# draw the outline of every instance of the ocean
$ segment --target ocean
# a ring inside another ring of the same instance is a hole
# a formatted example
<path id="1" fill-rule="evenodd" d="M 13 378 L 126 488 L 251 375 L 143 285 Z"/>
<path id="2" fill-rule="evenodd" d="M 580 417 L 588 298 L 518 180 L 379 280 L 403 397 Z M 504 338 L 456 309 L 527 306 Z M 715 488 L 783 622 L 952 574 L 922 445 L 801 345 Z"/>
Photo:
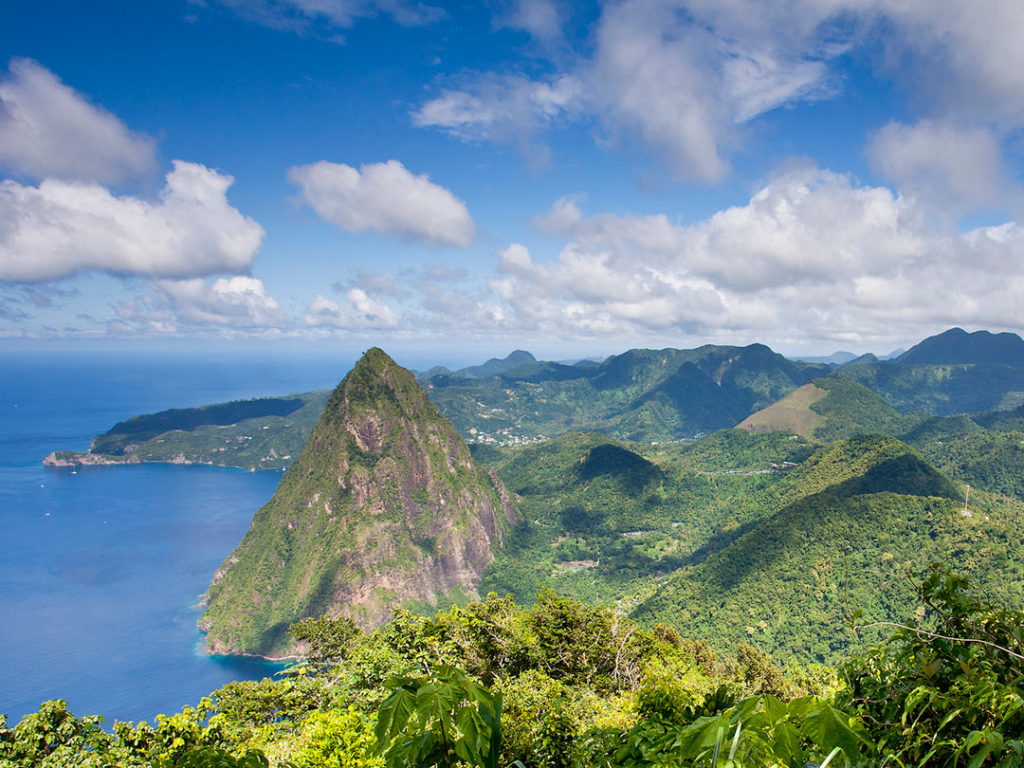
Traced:
<path id="1" fill-rule="evenodd" d="M 5 352 L 0 375 L 0 647 L 4 654 L 4 678 L 0 688 L 0 710 L 12 725 L 47 699 L 64 698 L 75 715 L 99 714 L 108 720 L 152 720 L 158 713 L 173 714 L 231 680 L 260 678 L 282 667 L 252 659 L 206 656 L 196 623 L 201 611 L 196 605 L 212 574 L 246 532 L 253 512 L 273 494 L 281 473 L 167 465 L 148 465 L 58 469 L 42 467 L 42 458 L 53 449 L 85 450 L 92 436 L 133 415 L 246 397 L 276 395 L 333 387 L 350 368 L 353 360 L 318 360 L 282 357 L 275 361 L 243 356 L 194 356 L 161 354 Z"/>

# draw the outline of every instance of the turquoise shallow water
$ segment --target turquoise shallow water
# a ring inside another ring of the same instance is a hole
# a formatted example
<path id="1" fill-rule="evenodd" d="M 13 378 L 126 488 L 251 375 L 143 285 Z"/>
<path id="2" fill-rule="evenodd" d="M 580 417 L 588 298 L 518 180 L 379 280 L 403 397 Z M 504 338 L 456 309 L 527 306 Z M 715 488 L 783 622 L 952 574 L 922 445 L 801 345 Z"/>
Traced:
<path id="1" fill-rule="evenodd" d="M 151 719 L 158 713 L 173 713 L 230 680 L 265 676 L 280 667 L 249 659 L 209 657 L 202 653 L 196 603 L 215 570 L 244 534 L 254 511 L 272 495 L 281 474 L 215 468 L 162 465 L 81 468 L 77 471 L 43 468 L 41 459 L 53 448 L 86 449 L 90 436 L 133 414 L 243 397 L 280 394 L 334 386 L 350 366 L 333 362 L 282 362 L 172 359 L 131 355 L 21 355 L 5 355 L 0 373 L 0 646 L 4 655 L 0 708 L 12 724 L 47 699 L 64 698 L 76 714 L 99 714 L 111 721 Z"/>

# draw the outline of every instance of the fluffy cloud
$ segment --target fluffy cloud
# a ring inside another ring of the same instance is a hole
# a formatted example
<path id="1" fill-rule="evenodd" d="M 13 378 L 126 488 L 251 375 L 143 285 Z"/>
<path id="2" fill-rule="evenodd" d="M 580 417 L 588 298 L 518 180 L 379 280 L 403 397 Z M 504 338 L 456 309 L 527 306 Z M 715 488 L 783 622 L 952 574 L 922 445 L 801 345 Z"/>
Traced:
<path id="1" fill-rule="evenodd" d="M 960 127 L 950 123 L 924 120 L 912 125 L 890 122 L 872 137 L 865 151 L 874 171 L 901 189 L 942 208 L 968 208 L 1004 204 L 1010 199 L 1020 203 L 1020 192 L 1008 177 L 999 140 L 990 129 Z"/>
<path id="2" fill-rule="evenodd" d="M 307 326 L 316 327 L 372 329 L 393 329 L 399 326 L 399 317 L 388 305 L 359 288 L 351 288 L 346 293 L 348 306 L 344 307 L 338 303 L 319 294 L 315 298 L 309 307 L 304 317 L 304 322 Z"/>
<path id="3" fill-rule="evenodd" d="M 610 215 L 584 216 L 576 199 L 562 199 L 537 225 L 568 240 L 554 261 L 537 261 L 523 245 L 515 244 L 499 252 L 489 300 L 496 326 L 567 335 L 622 337 L 672 332 L 698 334 L 706 338 L 827 339 L 864 343 L 890 338 L 894 326 L 930 333 L 951 320 L 967 325 L 1024 330 L 1019 319 L 1019 296 L 1024 287 L 1024 269 L 1018 257 L 1024 235 L 1014 224 L 980 228 L 964 234 L 934 229 L 916 199 L 894 196 L 888 189 L 855 185 L 848 177 L 813 168 L 790 169 L 757 192 L 746 205 L 727 209 L 688 227 L 663 216 L 625 217 Z"/>
<path id="4" fill-rule="evenodd" d="M 11 60 L 9 76 L 0 80 L 0 165 L 16 174 L 38 178 L 55 178 L 111 184 L 138 180 L 150 174 L 155 166 L 154 139 L 130 131 L 117 117 L 92 104 L 46 69 L 32 60 L 15 58 Z"/>
<path id="5" fill-rule="evenodd" d="M 31 282 L 63 278 L 84 270 L 97 270 L 122 275 L 181 277 L 247 270 L 260 247 L 265 232 L 260 225 L 231 206 L 225 196 L 234 179 L 198 164 L 176 161 L 156 202 L 128 196 L 116 196 L 103 186 L 46 179 L 37 187 L 23 186 L 11 180 L 0 182 L 0 280 Z"/>
<path id="6" fill-rule="evenodd" d="M 276 329 L 287 324 L 287 319 L 276 301 L 266 294 L 263 283 L 258 279 L 246 276 L 236 276 L 229 278 L 219 278 L 211 283 L 199 278 L 180 280 L 158 280 L 151 283 L 151 294 L 138 301 L 120 303 L 115 308 L 119 323 L 127 329 L 149 333 L 174 333 L 215 328 L 232 332 Z"/>
<path id="7" fill-rule="evenodd" d="M 354 232 L 372 231 L 402 239 L 417 239 L 434 245 L 471 246 L 475 235 L 475 228 L 465 204 L 445 188 L 430 182 L 427 175 L 413 175 L 397 160 L 363 166 L 358 170 L 348 165 L 323 161 L 289 169 L 288 176 L 290 181 L 301 188 L 303 201 L 325 220 L 347 231 Z"/>
<path id="8" fill-rule="evenodd" d="M 795 51 L 784 40 L 768 39 L 761 30 L 741 23 L 713 7 L 696 9 L 697 3 L 666 2 L 662 0 L 632 0 L 607 5 L 598 26 L 595 56 L 583 69 L 594 106 L 612 131 L 636 136 L 665 156 L 678 177 L 709 183 L 722 179 L 729 167 L 722 148 L 735 141 L 734 126 L 780 105 L 817 94 L 826 75 L 825 63 L 800 55 L 811 41 L 799 40 Z"/>
<path id="9" fill-rule="evenodd" d="M 155 291 L 164 297 L 179 319 L 189 324 L 206 325 L 229 325 L 234 327 L 251 328 L 274 326 L 284 323 L 284 316 L 277 302 L 266 294 L 262 281 L 248 276 L 236 276 L 228 278 L 218 278 L 209 285 L 203 279 L 173 280 L 162 280 L 154 284 Z"/>
<path id="10" fill-rule="evenodd" d="M 897 58 L 896 76 L 928 96 L 938 110 L 948 116 L 971 114 L 976 120 L 989 121 L 1007 127 L 1024 125 L 1024 51 L 1019 43 L 1024 35 L 1024 15 L 1017 0 L 980 0 L 970 3 L 941 0 L 861 0 L 852 4 L 864 11 L 884 14 L 893 24 L 890 45 Z"/>

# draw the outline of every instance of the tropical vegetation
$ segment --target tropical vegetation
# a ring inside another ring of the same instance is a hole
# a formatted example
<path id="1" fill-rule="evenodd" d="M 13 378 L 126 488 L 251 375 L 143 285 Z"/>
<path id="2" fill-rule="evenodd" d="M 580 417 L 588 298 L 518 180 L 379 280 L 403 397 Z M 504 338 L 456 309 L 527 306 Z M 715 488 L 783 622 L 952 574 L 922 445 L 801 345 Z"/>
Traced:
<path id="1" fill-rule="evenodd" d="M 310 619 L 292 629 L 310 642 L 312 653 L 276 679 L 228 683 L 195 706 L 149 723 L 117 723 L 105 731 L 98 716 L 75 717 L 60 700 L 48 702 L 10 728 L 0 716 L 0 765 L 30 768 L 78 766 L 354 766 L 372 768 L 475 766 L 482 768 L 641 768 L 672 765 L 715 766 L 895 765 L 908 766 L 1022 766 L 1024 707 L 1020 684 L 1024 669 L 1024 614 L 986 600 L 964 578 L 932 566 L 908 586 L 918 606 L 903 622 L 887 625 L 882 643 L 861 645 L 837 667 L 780 665 L 754 646 L 740 643 L 732 655 L 718 653 L 705 642 L 684 639 L 669 625 L 644 628 L 609 605 L 590 605 L 544 590 L 529 609 L 497 595 L 424 618 L 401 610 L 385 627 L 363 634 L 348 620 Z M 870 630 L 855 616 L 854 632 Z"/>

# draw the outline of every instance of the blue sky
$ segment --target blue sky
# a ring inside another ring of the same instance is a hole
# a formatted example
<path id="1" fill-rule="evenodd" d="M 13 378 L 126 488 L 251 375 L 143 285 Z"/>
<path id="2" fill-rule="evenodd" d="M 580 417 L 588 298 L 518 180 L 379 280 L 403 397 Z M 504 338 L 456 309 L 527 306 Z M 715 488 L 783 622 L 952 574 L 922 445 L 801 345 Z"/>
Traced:
<path id="1" fill-rule="evenodd" d="M 631 347 L 763 342 L 789 354 L 892 350 L 952 326 L 1024 332 L 1024 236 L 1020 232 L 1024 94 L 1024 8 L 1015 0 L 626 0 L 601 4 L 530 0 L 454 3 L 396 0 L 168 0 L 80 3 L 53 0 L 0 6 L 0 337 L 7 348 L 30 344 L 345 349 L 377 345 L 444 361 L 502 354 L 518 346 L 554 358 L 614 353 Z"/>

